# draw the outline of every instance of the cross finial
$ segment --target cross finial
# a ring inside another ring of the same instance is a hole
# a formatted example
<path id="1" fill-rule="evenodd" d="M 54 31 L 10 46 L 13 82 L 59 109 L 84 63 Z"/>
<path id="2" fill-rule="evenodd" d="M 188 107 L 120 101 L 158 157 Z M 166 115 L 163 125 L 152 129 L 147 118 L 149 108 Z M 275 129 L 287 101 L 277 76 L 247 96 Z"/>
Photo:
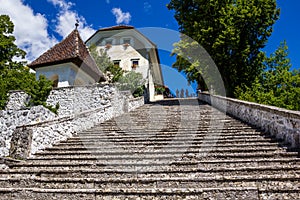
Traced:
<path id="1" fill-rule="evenodd" d="M 78 28 L 79 24 L 79 20 L 77 19 L 75 24 L 76 30 Z"/>

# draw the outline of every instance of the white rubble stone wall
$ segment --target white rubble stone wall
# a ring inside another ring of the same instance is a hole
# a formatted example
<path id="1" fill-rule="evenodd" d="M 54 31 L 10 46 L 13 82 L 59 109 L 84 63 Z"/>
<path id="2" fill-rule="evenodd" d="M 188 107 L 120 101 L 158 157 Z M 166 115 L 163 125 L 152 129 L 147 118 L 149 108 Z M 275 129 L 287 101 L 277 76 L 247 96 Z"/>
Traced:
<path id="1" fill-rule="evenodd" d="M 230 98 L 222 97 L 224 96 L 211 95 L 207 93 L 199 93 L 199 99 L 204 102 L 208 103 L 214 107 L 256 127 L 257 127 L 264 131 L 264 132 L 269 133 L 276 138 L 282 140 L 286 143 L 292 148 L 300 148 L 300 111 L 293 111 L 271 106 L 264 105 Z"/>
<path id="2" fill-rule="evenodd" d="M 0 128 L 1 132 L 0 137 L 0 157 L 4 156 L 8 156 L 10 147 L 10 142 L 14 131 L 18 126 L 22 126 L 43 121 L 54 119 L 56 117 L 55 114 L 42 106 L 36 106 L 29 109 L 28 108 L 23 110 L 1 110 L 0 113 Z"/>
<path id="3" fill-rule="evenodd" d="M 30 143 L 30 147 L 19 151 L 26 151 L 24 155 L 31 156 L 36 152 L 52 145 L 59 141 L 63 140 L 104 121 L 132 110 L 144 104 L 144 98 L 131 98 L 121 93 L 112 85 L 103 85 L 100 84 L 91 86 L 77 86 L 54 89 L 48 97 L 47 103 L 53 106 L 59 104 L 58 116 L 42 106 L 38 106 L 27 108 L 25 104 L 29 98 L 27 94 L 21 91 L 17 91 L 11 92 L 9 101 L 5 110 L 0 110 L 0 157 L 11 156 L 10 151 L 16 154 L 16 149 L 18 149 L 18 145 Z M 23 130 L 30 130 L 31 135 L 26 138 L 31 141 L 25 142 L 19 140 L 24 140 L 26 134 L 21 135 Z"/>
<path id="4" fill-rule="evenodd" d="M 139 98 L 129 99 L 128 112 L 129 112 L 135 109 L 144 105 L 144 97 L 137 97 Z"/>

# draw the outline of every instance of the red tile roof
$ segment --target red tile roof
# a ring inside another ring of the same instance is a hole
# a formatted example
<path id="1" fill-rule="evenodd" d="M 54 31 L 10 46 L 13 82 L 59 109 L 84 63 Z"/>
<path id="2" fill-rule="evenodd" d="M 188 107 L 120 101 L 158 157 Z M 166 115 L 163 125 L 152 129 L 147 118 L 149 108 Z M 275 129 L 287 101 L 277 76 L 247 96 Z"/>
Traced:
<path id="1" fill-rule="evenodd" d="M 134 29 L 134 27 L 129 25 L 119 25 L 115 26 L 109 27 L 99 29 L 99 31 L 106 31 L 115 30 L 130 29 Z"/>
<path id="2" fill-rule="evenodd" d="M 74 63 L 81 69 L 91 76 L 95 81 L 105 80 L 104 76 L 97 66 L 94 60 L 91 56 L 86 46 L 82 40 L 79 33 L 77 29 L 73 30 L 66 38 L 47 51 L 27 66 L 33 69 L 44 67 L 52 65 L 65 63 L 70 62 Z"/>

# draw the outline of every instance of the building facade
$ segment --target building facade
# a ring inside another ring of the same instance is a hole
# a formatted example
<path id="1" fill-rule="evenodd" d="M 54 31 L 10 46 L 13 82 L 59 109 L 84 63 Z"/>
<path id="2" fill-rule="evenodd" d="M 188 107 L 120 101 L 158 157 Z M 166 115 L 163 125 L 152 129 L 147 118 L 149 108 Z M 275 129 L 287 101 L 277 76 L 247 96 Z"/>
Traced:
<path id="1" fill-rule="evenodd" d="M 86 41 L 86 45 L 89 46 L 95 45 L 98 50 L 101 49 L 105 50 L 112 61 L 116 65 L 122 68 L 125 72 L 130 71 L 134 71 L 142 74 L 144 79 L 146 80 L 146 84 L 145 84 L 147 95 L 150 101 L 158 100 L 164 97 L 155 93 L 155 85 L 163 86 L 164 84 L 158 53 L 156 45 L 152 42 L 145 36 L 133 27 L 129 26 L 120 25 L 107 28 L 103 28 L 99 30 Z"/>

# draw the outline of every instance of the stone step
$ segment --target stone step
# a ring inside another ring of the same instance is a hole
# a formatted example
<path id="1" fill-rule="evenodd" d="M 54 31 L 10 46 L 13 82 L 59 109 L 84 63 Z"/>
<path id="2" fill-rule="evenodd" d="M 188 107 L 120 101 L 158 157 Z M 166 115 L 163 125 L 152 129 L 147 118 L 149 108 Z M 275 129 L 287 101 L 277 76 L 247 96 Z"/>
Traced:
<path id="1" fill-rule="evenodd" d="M 73 146 L 67 145 L 58 145 L 51 147 L 45 148 L 45 151 L 59 151 L 57 150 L 64 151 L 76 151 L 91 150 L 100 149 L 106 151 L 110 151 L 116 149 L 116 147 L 107 145 L 100 148 L 97 144 L 93 145 L 71 145 Z M 278 148 L 278 144 L 274 143 L 270 143 L 266 142 L 268 143 L 254 143 L 246 144 L 248 143 L 242 144 L 219 144 L 214 147 L 219 148 L 246 148 L 248 147 L 253 148 L 260 147 L 264 148 L 268 147 L 273 148 L 271 147 Z M 190 144 L 176 143 L 172 143 L 172 145 L 170 146 L 164 146 L 163 149 L 173 149 L 175 145 L 177 149 L 195 149 L 211 147 L 213 145 L 209 144 Z M 128 145 L 118 145 L 118 148 L 126 150 L 127 149 L 133 149 L 150 148 L 148 149 L 154 148 L 163 148 L 159 146 L 155 145 L 146 145 L 148 146 L 142 145 L 133 145 L 129 147 Z M 286 147 L 282 147 L 280 148 L 284 148 Z"/>
<path id="2" fill-rule="evenodd" d="M 229 142 L 225 141 L 221 141 L 209 140 L 204 142 L 206 143 L 200 142 L 195 142 L 191 143 L 189 142 L 185 144 L 181 142 L 172 142 L 172 145 L 180 145 L 183 147 L 188 146 L 195 147 L 195 149 L 198 145 L 200 147 L 204 147 L 208 146 L 209 147 L 213 144 L 214 146 L 221 147 L 238 147 L 253 146 L 251 147 L 260 146 L 280 146 L 277 141 L 276 141 L 269 139 L 264 139 L 256 140 L 256 139 L 251 141 L 250 139 L 249 141 L 243 140 L 235 140 L 234 143 L 231 141 Z M 48 149 L 46 150 L 53 149 L 60 149 L 60 147 L 63 151 L 65 147 L 66 149 L 70 148 L 86 148 L 84 147 L 90 148 L 88 147 L 93 148 L 98 146 L 97 143 L 90 141 L 92 142 L 75 142 L 69 143 L 64 141 L 56 144 L 51 147 L 45 149 Z M 138 148 L 143 148 L 146 146 L 150 148 L 151 148 L 164 145 L 164 148 L 168 148 L 169 141 L 164 141 L 166 142 L 146 143 L 131 143 L 130 145 L 125 143 L 121 144 L 118 143 L 118 147 L 121 148 L 133 148 L 131 149 Z M 109 149 L 112 147 L 108 146 L 103 146 L 104 149 Z"/>
<path id="3" fill-rule="evenodd" d="M 155 166 L 170 165 L 182 167 L 192 167 L 203 166 L 209 168 L 220 167 L 220 166 L 228 168 L 236 167 L 267 166 L 289 165 L 293 166 L 300 163 L 300 159 L 291 158 L 287 159 L 280 158 L 282 159 L 274 159 L 270 160 L 264 159 L 255 159 L 251 160 L 247 159 L 241 160 L 217 160 L 208 162 L 195 160 L 189 161 L 184 161 L 178 160 L 176 161 L 162 160 L 158 162 L 151 162 L 151 166 Z M 129 167 L 135 166 L 139 167 L 148 165 L 148 163 L 143 161 L 132 161 L 128 160 L 116 161 L 107 161 L 97 160 L 93 161 L 89 160 L 88 161 L 84 160 L 67 160 L 63 161 L 57 160 L 41 160 L 43 161 L 37 160 L 32 159 L 25 162 L 11 164 L 10 168 L 22 169 L 29 168 L 41 169 L 52 168 L 66 168 L 79 169 L 91 167 L 92 168 L 98 167 L 102 167 L 106 165 L 123 167 L 126 166 L 131 166 Z"/>
<path id="4" fill-rule="evenodd" d="M 207 165 L 201 165 L 194 167 L 190 166 L 189 168 L 171 165 L 152 165 L 156 162 L 150 162 L 148 163 L 144 163 L 144 166 L 138 167 L 134 166 L 132 167 L 124 165 L 124 167 L 117 165 L 112 164 L 110 165 L 105 165 L 101 164 L 98 168 L 95 164 L 95 168 L 70 169 L 66 167 L 59 168 L 39 169 L 34 169 L 29 167 L 21 169 L 17 168 L 11 169 L 5 171 L 1 171 L 1 175 L 34 174 L 38 176 L 43 176 L 40 174 L 63 175 L 68 174 L 69 177 L 72 174 L 84 175 L 88 175 L 88 177 L 94 177 L 91 175 L 100 174 L 104 174 L 112 176 L 119 174 L 124 175 L 126 174 L 131 176 L 137 174 L 147 177 L 154 177 L 154 175 L 160 177 L 166 175 L 172 175 L 169 177 L 180 177 L 184 176 L 191 175 L 198 178 L 204 176 L 231 175 L 250 175 L 247 173 L 251 173 L 251 176 L 255 177 L 258 175 L 273 175 L 285 171 L 285 175 L 299 175 L 300 169 L 300 165 L 292 166 L 288 164 L 284 164 L 273 166 L 268 165 L 264 166 L 223 167 L 223 166 L 214 167 L 210 167 Z"/>
<path id="5" fill-rule="evenodd" d="M 67 160 L 71 159 L 78 160 L 142 160 L 140 159 L 147 160 L 162 160 L 185 159 L 189 160 L 194 159 L 212 158 L 217 159 L 230 159 L 249 158 L 247 159 L 254 158 L 267 158 L 271 159 L 276 158 L 280 158 L 297 157 L 299 153 L 295 152 L 290 152 L 280 151 L 278 152 L 261 152 L 239 153 L 232 153 L 230 152 L 226 153 L 222 152 L 218 153 L 206 153 L 202 154 L 198 152 L 196 153 L 185 154 L 185 153 L 174 152 L 173 154 L 161 154 L 157 155 L 137 153 L 137 154 L 130 155 L 124 154 L 126 155 L 98 155 L 97 153 L 81 154 L 43 154 L 43 152 L 35 155 L 35 159 L 43 160 L 44 159 L 48 159 Z"/>
<path id="6" fill-rule="evenodd" d="M 172 144 L 185 144 L 183 143 L 199 145 L 204 143 L 207 144 L 219 145 L 220 144 L 246 144 L 261 143 L 272 142 L 276 144 L 278 144 L 277 142 L 272 139 L 268 138 L 261 138 L 257 137 L 259 138 L 248 138 L 234 139 L 234 140 L 219 138 L 213 139 L 205 138 L 205 140 L 192 141 L 190 140 L 177 140 L 175 141 L 171 140 Z M 121 146 L 126 145 L 129 147 L 137 145 L 146 145 L 144 146 L 151 145 L 157 145 L 161 146 L 170 144 L 170 139 L 169 141 L 165 140 L 166 141 L 143 141 L 137 142 L 127 141 L 118 141 L 116 144 Z M 76 141 L 63 141 L 56 144 L 53 146 L 62 146 L 60 145 L 67 146 L 72 146 L 79 145 L 90 146 L 88 145 L 94 146 L 99 142 L 99 144 L 103 144 L 102 143 L 97 140 L 92 140 L 82 141 L 78 140 Z M 112 142 L 107 140 L 104 142 Z"/>
<path id="7" fill-rule="evenodd" d="M 48 199 L 57 199 L 76 200 L 83 199 L 87 200 L 104 199 L 163 199 L 222 199 L 241 199 L 248 200 L 259 199 L 259 192 L 257 188 L 253 187 L 230 187 L 226 188 L 191 188 L 187 189 L 179 188 L 150 188 L 144 189 L 132 188 L 128 188 L 124 189 L 120 188 L 90 189 L 51 189 L 29 188 L 13 188 L 15 189 L 0 188 L 0 194 L 3 199 L 33 199 L 37 200 Z"/>
<path id="8" fill-rule="evenodd" d="M 217 132 L 212 133 L 202 132 L 201 133 L 195 132 L 175 132 L 177 131 L 169 133 L 161 132 L 150 132 L 146 134 L 142 133 L 133 133 L 131 132 L 119 133 L 99 134 L 80 134 L 69 139 L 68 141 L 71 141 L 75 139 L 111 139 L 115 140 L 120 139 L 128 139 L 145 138 L 162 139 L 166 138 L 166 139 L 174 137 L 179 138 L 190 138 L 199 137 L 210 136 L 218 135 L 219 137 L 242 136 L 251 136 L 249 137 L 260 136 L 262 137 L 267 136 L 261 133 L 255 132 L 223 132 L 215 133 Z"/>
<path id="9" fill-rule="evenodd" d="M 214 188 L 239 187 L 254 187 L 265 191 L 271 188 L 274 190 L 278 188 L 278 191 L 286 190 L 293 191 L 300 191 L 300 186 L 296 182 L 300 180 L 300 176 L 295 176 L 285 175 L 281 176 L 275 175 L 263 175 L 258 177 L 246 176 L 220 176 L 214 177 L 192 178 L 183 178 L 185 177 L 178 178 L 174 177 L 168 178 L 142 178 L 144 179 L 136 178 L 106 178 L 102 179 L 96 178 L 54 178 L 36 177 L 24 178 L 20 177 L 0 178 L 0 188 L 26 188 L 55 189 L 103 189 L 108 188 L 112 189 L 121 188 L 137 188 L 141 189 L 154 188 L 201 188 L 205 187 Z"/>
<path id="10" fill-rule="evenodd" d="M 211 122 L 203 123 L 196 123 L 188 122 L 174 123 L 176 122 L 169 123 L 160 121 L 159 123 L 154 123 L 150 121 L 151 122 L 144 123 L 138 122 L 124 123 L 118 123 L 114 125 L 108 126 L 100 125 L 100 128 L 94 129 L 87 131 L 83 132 L 83 134 L 86 133 L 94 133 L 105 132 L 130 130 L 135 131 L 156 131 L 154 132 L 161 131 L 170 132 L 177 129 L 184 131 L 195 131 L 195 127 L 202 127 L 200 128 L 202 129 L 198 131 L 210 129 L 218 130 L 222 130 L 222 129 L 230 131 L 252 131 L 256 129 L 246 125 L 228 124 L 221 126 L 216 126 L 209 123 Z"/>
<path id="11" fill-rule="evenodd" d="M 202 135 L 202 139 L 200 135 L 196 136 L 198 137 L 186 137 L 160 138 L 151 138 L 147 137 L 143 138 L 137 138 L 131 137 L 133 138 L 120 139 L 110 138 L 108 139 L 100 137 L 99 138 L 95 137 L 88 138 L 84 138 L 76 137 L 70 138 L 65 142 L 79 142 L 77 141 L 87 142 L 91 141 L 98 142 L 104 142 L 108 141 L 121 143 L 132 142 L 141 142 L 139 143 L 146 142 L 162 142 L 171 140 L 175 142 L 175 141 L 179 141 L 181 142 L 185 141 L 190 142 L 201 142 L 208 140 L 226 140 L 234 142 L 234 140 L 238 140 L 242 139 L 246 140 L 251 139 L 265 139 L 260 135 L 236 135 L 228 136 L 208 135 Z"/>
<path id="12" fill-rule="evenodd" d="M 156 155 L 154 154 L 163 155 L 186 154 L 209 153 L 227 153 L 225 152 L 231 153 L 254 152 L 258 151 L 261 152 L 275 152 L 273 153 L 282 152 L 286 151 L 277 147 L 258 147 L 260 146 L 254 147 L 248 146 L 247 148 L 243 147 L 217 147 L 211 146 L 192 148 L 189 147 L 183 148 L 171 144 L 169 147 L 174 147 L 172 148 L 162 148 L 164 147 L 150 148 L 146 147 L 139 149 L 135 148 L 131 149 L 127 149 L 119 148 L 116 145 L 114 150 L 111 149 L 107 150 L 100 147 L 78 150 L 56 150 L 49 151 L 49 150 L 41 152 L 35 154 L 36 156 L 47 155 L 88 155 L 92 154 L 99 155 L 133 155 L 137 154 L 148 155 Z"/>

